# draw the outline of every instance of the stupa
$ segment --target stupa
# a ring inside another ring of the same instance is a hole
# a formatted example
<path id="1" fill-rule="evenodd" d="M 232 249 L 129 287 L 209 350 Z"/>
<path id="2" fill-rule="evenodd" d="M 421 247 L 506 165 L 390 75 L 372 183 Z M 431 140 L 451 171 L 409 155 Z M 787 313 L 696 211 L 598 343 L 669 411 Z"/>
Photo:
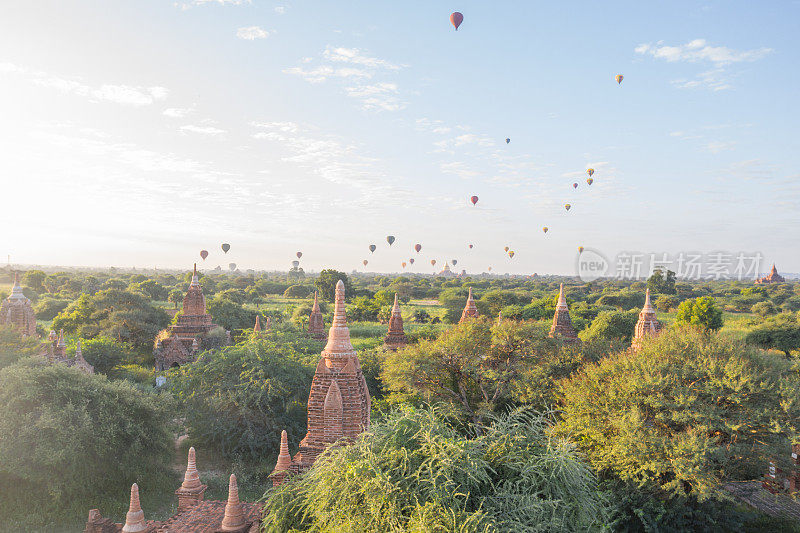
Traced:
<path id="1" fill-rule="evenodd" d="M 562 282 L 560 288 L 557 303 L 551 327 L 548 335 L 553 338 L 557 337 L 562 339 L 566 342 L 574 342 L 578 341 L 578 337 L 572 325 L 568 310 L 568 306 L 564 295 Z"/>
<path id="2" fill-rule="evenodd" d="M 324 340 L 326 337 L 323 318 L 318 302 L 318 296 L 315 290 L 314 297 L 314 301 L 311 313 L 309 317 L 309 321 L 308 332 L 311 337 L 318 340 Z"/>
<path id="3" fill-rule="evenodd" d="M 657 320 L 655 308 L 651 305 L 649 288 L 647 290 L 645 303 L 640 313 L 635 328 L 634 336 L 632 342 L 632 346 L 635 350 L 640 348 L 642 340 L 649 335 L 655 336 L 661 332 L 662 324 Z"/>
<path id="4" fill-rule="evenodd" d="M 206 312 L 205 298 L 199 280 L 195 264 L 191 282 L 183 301 L 182 313 L 176 317 L 176 322 L 157 335 L 154 348 L 154 354 L 156 370 L 161 370 L 182 365 L 194 360 L 200 349 L 200 339 L 207 335 L 210 331 L 218 326 L 212 322 L 212 316 Z M 229 332 L 227 341 L 230 342 Z"/>
<path id="5" fill-rule="evenodd" d="M 477 307 L 473 298 L 472 289 L 470 286 L 467 302 L 460 318 L 459 323 L 462 323 L 469 319 L 473 318 L 477 318 L 479 315 Z"/>
<path id="6" fill-rule="evenodd" d="M 288 445 L 283 447 L 273 474 L 273 481 L 278 477 L 305 472 L 328 445 L 340 440 L 351 440 L 370 427 L 371 400 L 358 357 L 351 343 L 346 318 L 344 283 L 340 280 L 336 286 L 334 316 L 326 345 L 322 353 L 313 378 L 308 403 L 307 434 L 300 443 L 298 452 L 287 465 Z"/>
<path id="7" fill-rule="evenodd" d="M 782 283 L 786 281 L 784 277 L 780 276 L 777 271 L 775 264 L 773 264 L 770 273 L 766 276 L 759 278 L 755 280 L 755 284 L 763 284 Z"/>
<path id="8" fill-rule="evenodd" d="M 23 293 L 19 280 L 19 274 L 15 273 L 11 294 L 0 303 L 0 324 L 13 326 L 24 336 L 36 337 L 36 319 L 31 302 Z"/>
<path id="9" fill-rule="evenodd" d="M 406 345 L 407 341 L 403 328 L 403 321 L 398 301 L 398 295 L 395 293 L 394 303 L 389 320 L 389 326 L 387 335 L 385 338 L 385 345 L 389 348 L 395 350 Z"/>

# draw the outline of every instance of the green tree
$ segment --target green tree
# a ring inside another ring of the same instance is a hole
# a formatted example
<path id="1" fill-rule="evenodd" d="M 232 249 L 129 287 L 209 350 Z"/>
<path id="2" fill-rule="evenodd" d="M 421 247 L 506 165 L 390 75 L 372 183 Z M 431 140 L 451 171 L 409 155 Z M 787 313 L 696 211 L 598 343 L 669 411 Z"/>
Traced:
<path id="1" fill-rule="evenodd" d="M 679 305 L 680 301 L 678 297 L 673 295 L 661 294 L 655 301 L 655 307 L 660 311 L 664 312 L 668 312 Z"/>
<path id="2" fill-rule="evenodd" d="M 301 363 L 304 358 L 291 344 L 277 341 L 271 332 L 267 339 L 261 339 L 215 351 L 213 355 L 206 351 L 193 363 L 174 370 L 168 382 L 173 393 L 183 406 L 190 438 L 214 449 L 228 457 L 238 457 L 252 461 L 260 460 L 274 463 L 280 440 L 281 430 L 286 430 L 292 442 L 298 442 L 304 435 L 306 427 L 306 404 L 314 367 Z"/>
<path id="3" fill-rule="evenodd" d="M 132 363 L 135 356 L 132 348 L 123 343 L 119 343 L 107 337 L 97 337 L 95 338 L 82 341 L 81 345 L 82 349 L 82 354 L 85 360 L 94 367 L 95 371 L 107 374 L 114 367 L 122 363 Z M 76 348 L 74 344 L 67 352 L 72 356 L 74 356 Z"/>
<path id="4" fill-rule="evenodd" d="M 164 301 L 168 299 L 169 293 L 168 289 L 156 281 L 149 279 L 138 283 L 135 283 L 130 286 L 130 290 L 144 295 L 154 301 Z"/>
<path id="5" fill-rule="evenodd" d="M 334 302 L 336 283 L 340 280 L 344 283 L 345 289 L 345 297 L 348 299 L 353 296 L 353 286 L 346 273 L 331 269 L 326 269 L 321 271 L 319 276 L 315 282 L 315 286 L 321 297 L 330 302 Z"/>
<path id="6" fill-rule="evenodd" d="M 49 296 L 44 296 L 37 301 L 34 310 L 37 319 L 47 321 L 52 320 L 69 305 L 70 301 L 65 299 L 54 298 Z"/>
<path id="7" fill-rule="evenodd" d="M 692 328 L 666 331 L 658 337 L 647 339 L 640 350 L 620 352 L 585 368 L 562 385 L 562 421 L 559 426 L 559 433 L 571 436 L 600 472 L 609 473 L 625 481 L 665 491 L 678 496 L 691 495 L 703 499 L 717 494 L 724 481 L 759 478 L 769 459 L 784 461 L 790 442 L 797 434 L 797 423 L 800 418 L 800 382 L 798 368 L 781 359 L 764 357 L 758 350 L 731 339 Z"/>
<path id="8" fill-rule="evenodd" d="M 42 270 L 28 270 L 22 277 L 22 283 L 28 287 L 39 293 L 47 292 L 43 284 L 47 276 Z"/>
<path id="9" fill-rule="evenodd" d="M 268 492 L 263 525 L 265 531 L 458 531 L 462 532 L 519 531 L 537 532 L 568 531 L 603 531 L 609 519 L 607 504 L 598 494 L 596 481 L 591 471 L 581 460 L 568 442 L 547 436 L 548 418 L 530 411 L 515 411 L 501 417 L 493 417 L 489 425 L 469 432 L 476 437 L 465 437 L 459 434 L 440 413 L 432 409 L 416 410 L 405 409 L 391 413 L 383 423 L 375 424 L 350 445 L 330 447 L 306 473 Z"/>
<path id="10" fill-rule="evenodd" d="M 0 325 L 0 369 L 12 364 L 22 358 L 41 354 L 43 351 L 40 341 L 34 338 L 22 336 L 19 331 L 15 327 L 7 325 Z"/>
<path id="11" fill-rule="evenodd" d="M 676 273 L 668 269 L 664 274 L 663 269 L 657 268 L 647 280 L 647 286 L 651 292 L 663 294 L 677 294 L 676 283 Z"/>
<path id="12" fill-rule="evenodd" d="M 721 328 L 723 324 L 723 320 L 722 311 L 717 306 L 714 298 L 710 296 L 705 296 L 694 299 L 686 300 L 680 304 L 677 311 L 675 325 L 683 325 L 698 326 L 707 330 L 715 331 Z"/>
<path id="13" fill-rule="evenodd" d="M 137 481 L 146 490 L 172 479 L 173 439 L 169 421 L 172 416 L 169 397 L 141 392 L 126 382 L 107 380 L 103 375 L 89 375 L 64 365 L 48 365 L 33 362 L 11 366 L 0 370 L 0 462 L 0 492 L 13 508 L 15 503 L 28 514 L 33 507 L 45 512 L 67 508 L 74 512 L 85 512 L 86 506 L 104 494 L 124 494 Z"/>
<path id="14" fill-rule="evenodd" d="M 601 311 L 592 322 L 590 326 L 579 334 L 580 338 L 585 341 L 601 340 L 612 341 L 619 341 L 630 344 L 638 317 L 637 311 Z"/>
<path id="15" fill-rule="evenodd" d="M 182 303 L 184 296 L 184 292 L 177 289 L 175 289 L 169 292 L 168 301 L 174 304 L 174 309 L 178 309 L 179 304 L 183 304 Z"/>
<path id="16" fill-rule="evenodd" d="M 284 291 L 283 296 L 289 298 L 305 298 L 309 296 L 309 294 L 313 293 L 313 288 L 307 285 L 291 285 Z"/>
<path id="17" fill-rule="evenodd" d="M 220 294 L 216 296 L 208 302 L 207 309 L 216 324 L 229 331 L 237 330 L 252 329 L 257 312 L 246 308 L 242 305 Z"/>
<path id="18" fill-rule="evenodd" d="M 776 314 L 778 312 L 778 308 L 770 301 L 769 300 L 765 301 L 759 302 L 752 306 L 751 312 L 760 316 L 765 317 Z"/>
<path id="19" fill-rule="evenodd" d="M 751 331 L 746 335 L 745 340 L 748 344 L 754 345 L 764 349 L 773 349 L 782 351 L 788 358 L 793 350 L 800 350 L 800 323 L 793 317 L 789 315 L 780 315 L 766 321 Z"/>

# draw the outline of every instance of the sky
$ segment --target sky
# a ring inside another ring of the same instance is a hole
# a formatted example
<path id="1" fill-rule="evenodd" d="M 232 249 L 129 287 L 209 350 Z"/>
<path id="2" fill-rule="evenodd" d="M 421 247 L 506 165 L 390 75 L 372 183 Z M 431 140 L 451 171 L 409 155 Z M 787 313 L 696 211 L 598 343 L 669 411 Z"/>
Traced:
<path id="1" fill-rule="evenodd" d="M 433 272 L 452 259 L 469 272 L 574 274 L 579 245 L 613 258 L 617 253 L 759 253 L 783 271 L 800 272 L 800 199 L 799 140 L 800 49 L 795 38 L 800 2 L 617 2 L 353 1 L 345 2 L 213 0 L 56 1 L 9 3 L 0 18 L 0 181 L 4 195 L 0 211 L 0 256 L 18 264 L 186 268 L 198 260 L 202 269 L 235 262 L 240 269 L 286 269 L 301 250 L 303 268 L 399 272 L 412 256 L 407 272 Z M 458 32 L 449 23 L 451 11 L 465 15 Z M 591 187 L 585 181 L 589 167 L 596 169 Z M 211 252 L 205 263 L 198 259 L 201 248 Z M 510 260 L 502 248 L 516 251 Z"/>

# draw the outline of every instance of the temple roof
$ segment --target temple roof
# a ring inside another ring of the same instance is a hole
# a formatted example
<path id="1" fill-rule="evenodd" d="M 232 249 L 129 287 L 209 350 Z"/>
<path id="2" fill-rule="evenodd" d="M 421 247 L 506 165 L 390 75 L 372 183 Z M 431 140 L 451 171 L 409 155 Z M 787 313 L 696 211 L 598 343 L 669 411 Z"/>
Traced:
<path id="1" fill-rule="evenodd" d="M 29 299 L 24 295 L 23 290 L 20 284 L 19 278 L 19 274 L 15 273 L 14 281 L 11 293 L 8 297 L 9 300 L 19 300 L 24 301 Z"/>
<path id="2" fill-rule="evenodd" d="M 205 300 L 201 285 L 200 285 L 195 264 L 191 283 L 183 301 L 183 316 L 197 316 L 207 314 L 206 311 Z"/>

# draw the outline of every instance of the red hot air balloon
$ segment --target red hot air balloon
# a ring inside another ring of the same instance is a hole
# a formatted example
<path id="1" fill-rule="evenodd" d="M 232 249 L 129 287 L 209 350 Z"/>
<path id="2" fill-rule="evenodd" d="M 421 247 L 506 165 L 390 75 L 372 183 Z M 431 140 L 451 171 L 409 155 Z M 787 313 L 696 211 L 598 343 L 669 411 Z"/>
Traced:
<path id="1" fill-rule="evenodd" d="M 363 265 L 366 267 L 368 263 L 368 259 L 367 261 L 366 259 L 362 261 Z"/>
<path id="2" fill-rule="evenodd" d="M 455 27 L 456 32 L 463 21 L 463 15 L 459 12 L 453 12 L 450 16 L 450 20 L 451 24 Z"/>
<path id="3" fill-rule="evenodd" d="M 297 253 L 296 251 L 296 256 L 299 260 L 302 257 L 303 253 L 298 251 Z"/>
<path id="4" fill-rule="evenodd" d="M 576 182 L 575 182 L 572 184 L 573 188 L 577 188 L 578 187 L 578 183 Z"/>
<path id="5" fill-rule="evenodd" d="M 422 247 L 421 244 L 415 244 L 414 248 L 417 253 L 419 253 Z"/>
<path id="6" fill-rule="evenodd" d="M 474 245 L 472 244 L 467 245 L 469 246 L 469 249 L 472 249 Z"/>
<path id="7" fill-rule="evenodd" d="M 474 196 L 471 196 L 470 200 L 474 206 L 475 205 L 476 205 L 479 199 L 478 196 L 472 195 Z"/>
<path id="8" fill-rule="evenodd" d="M 203 260 L 205 260 L 209 254 L 210 253 L 206 250 L 201 250 L 200 255 Z"/>

